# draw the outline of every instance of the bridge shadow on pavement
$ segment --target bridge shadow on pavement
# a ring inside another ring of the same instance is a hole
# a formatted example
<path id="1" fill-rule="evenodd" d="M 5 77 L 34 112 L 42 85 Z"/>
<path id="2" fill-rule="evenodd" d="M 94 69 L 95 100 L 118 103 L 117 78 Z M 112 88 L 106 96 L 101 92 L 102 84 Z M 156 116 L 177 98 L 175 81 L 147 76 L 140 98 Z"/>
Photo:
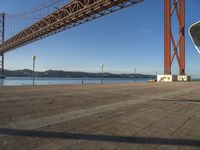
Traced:
<path id="1" fill-rule="evenodd" d="M 29 130 L 13 129 L 1 128 L 0 131 L 0 136 L 11 136 L 30 137 L 49 138 L 61 139 L 66 140 L 68 139 L 73 140 L 77 140 L 96 141 L 115 142 L 139 144 L 148 144 L 169 145 L 189 146 L 200 147 L 200 140 L 182 139 L 161 138 L 151 137 L 147 137 L 127 136 L 123 136 L 105 135 L 85 134 L 73 133 L 55 132 L 39 131 L 33 130 Z"/>
<path id="2" fill-rule="evenodd" d="M 161 100 L 159 101 L 163 101 L 176 102 L 181 102 L 194 103 L 200 103 L 200 100 Z"/>

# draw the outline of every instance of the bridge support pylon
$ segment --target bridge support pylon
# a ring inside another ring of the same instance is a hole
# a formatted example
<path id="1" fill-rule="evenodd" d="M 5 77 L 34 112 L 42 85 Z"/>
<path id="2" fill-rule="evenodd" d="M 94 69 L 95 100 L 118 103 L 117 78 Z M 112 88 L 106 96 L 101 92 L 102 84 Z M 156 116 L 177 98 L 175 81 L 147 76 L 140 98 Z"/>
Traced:
<path id="1" fill-rule="evenodd" d="M 157 80 L 163 79 L 163 81 L 186 81 L 190 80 L 190 77 L 186 76 L 185 73 L 185 0 L 164 0 L 164 75 L 159 75 L 159 77 L 157 77 Z M 176 58 L 179 68 L 179 76 L 171 75 L 171 69 L 173 62 L 175 58 Z M 178 39 L 176 40 L 174 36 L 175 35 L 173 32 L 173 28 L 176 28 L 173 23 L 173 27 L 172 25 L 172 19 L 174 15 L 177 20 L 178 24 L 177 23 L 178 29 Z"/>
<path id="2" fill-rule="evenodd" d="M 3 13 L 1 14 L 0 15 L 0 43 L 1 45 L 4 41 L 5 33 L 5 14 Z M 0 55 L 0 78 L 5 78 L 4 71 L 4 52 L 1 52 Z"/>
<path id="3" fill-rule="evenodd" d="M 179 67 L 179 75 L 185 75 L 185 0 L 164 0 L 164 74 L 167 75 L 171 74 L 171 67 L 175 57 L 176 57 Z M 178 23 L 179 35 L 177 40 L 175 40 L 174 35 L 172 29 L 173 28 L 172 23 L 172 17 L 174 14 L 175 13 Z"/>

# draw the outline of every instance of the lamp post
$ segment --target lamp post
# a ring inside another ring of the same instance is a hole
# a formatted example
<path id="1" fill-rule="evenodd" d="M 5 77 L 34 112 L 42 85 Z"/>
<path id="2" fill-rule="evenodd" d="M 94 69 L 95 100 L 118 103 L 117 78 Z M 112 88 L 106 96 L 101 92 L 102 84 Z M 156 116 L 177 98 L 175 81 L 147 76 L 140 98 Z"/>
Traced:
<path id="1" fill-rule="evenodd" d="M 101 84 L 103 84 L 103 74 L 104 64 L 101 64 Z"/>
<path id="2" fill-rule="evenodd" d="M 33 64 L 32 76 L 33 80 L 33 86 L 35 86 L 35 65 L 36 55 L 34 55 L 32 56 Z"/>
<path id="3" fill-rule="evenodd" d="M 134 69 L 134 81 L 136 84 L 136 66 Z"/>

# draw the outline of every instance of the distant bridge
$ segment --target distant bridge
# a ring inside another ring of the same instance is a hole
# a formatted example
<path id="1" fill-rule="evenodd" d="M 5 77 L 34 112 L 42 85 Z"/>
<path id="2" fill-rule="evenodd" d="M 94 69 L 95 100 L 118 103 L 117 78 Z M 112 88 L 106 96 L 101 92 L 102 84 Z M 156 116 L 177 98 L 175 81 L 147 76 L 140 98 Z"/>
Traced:
<path id="1" fill-rule="evenodd" d="M 62 31 L 84 23 L 116 11 L 138 3 L 144 0 L 73 0 L 70 2 L 66 3 L 62 6 L 58 8 L 56 6 L 54 11 L 46 15 L 27 27 L 5 40 L 5 28 L 7 25 L 5 21 L 6 16 L 10 16 L 3 12 L 0 16 L 0 53 L 1 59 L 0 68 L 1 76 L 5 75 L 4 74 L 4 53 L 33 42 L 49 36 Z M 179 66 L 179 70 L 180 74 L 185 75 L 185 38 L 184 34 L 185 30 L 185 22 L 184 18 L 185 12 L 185 0 L 164 0 L 164 4 L 165 32 L 165 50 L 164 70 L 165 74 L 171 74 L 171 69 L 172 63 L 175 57 L 177 58 Z M 171 15 L 176 14 L 179 25 L 179 38 L 177 43 L 176 43 L 171 30 Z M 57 2 L 52 3 L 43 7 L 42 6 L 40 10 L 47 8 L 63 0 L 57 0 Z M 39 16 L 35 16 L 31 18 L 36 18 Z M 173 53 L 171 55 L 171 48 Z M 174 47 L 172 49 L 171 45 Z"/>

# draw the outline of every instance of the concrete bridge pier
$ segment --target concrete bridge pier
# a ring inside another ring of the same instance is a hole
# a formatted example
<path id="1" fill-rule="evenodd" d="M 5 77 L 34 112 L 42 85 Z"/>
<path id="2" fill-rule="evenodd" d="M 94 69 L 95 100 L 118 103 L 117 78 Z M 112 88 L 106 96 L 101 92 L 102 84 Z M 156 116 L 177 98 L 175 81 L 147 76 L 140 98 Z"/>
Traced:
<path id="1" fill-rule="evenodd" d="M 186 75 L 185 72 L 185 0 L 178 0 L 174 1 L 170 0 L 164 0 L 164 75 L 159 75 L 157 76 L 157 80 L 158 82 L 162 81 L 163 82 L 182 81 L 190 81 L 191 77 Z M 172 24 L 173 18 L 174 15 L 178 22 L 178 29 L 179 29 L 176 34 L 179 34 L 179 38 L 176 42 L 176 40 L 174 36 L 175 34 L 172 29 L 173 28 Z M 172 75 L 171 73 L 171 69 L 173 62 L 176 58 L 179 66 L 179 75 Z"/>

